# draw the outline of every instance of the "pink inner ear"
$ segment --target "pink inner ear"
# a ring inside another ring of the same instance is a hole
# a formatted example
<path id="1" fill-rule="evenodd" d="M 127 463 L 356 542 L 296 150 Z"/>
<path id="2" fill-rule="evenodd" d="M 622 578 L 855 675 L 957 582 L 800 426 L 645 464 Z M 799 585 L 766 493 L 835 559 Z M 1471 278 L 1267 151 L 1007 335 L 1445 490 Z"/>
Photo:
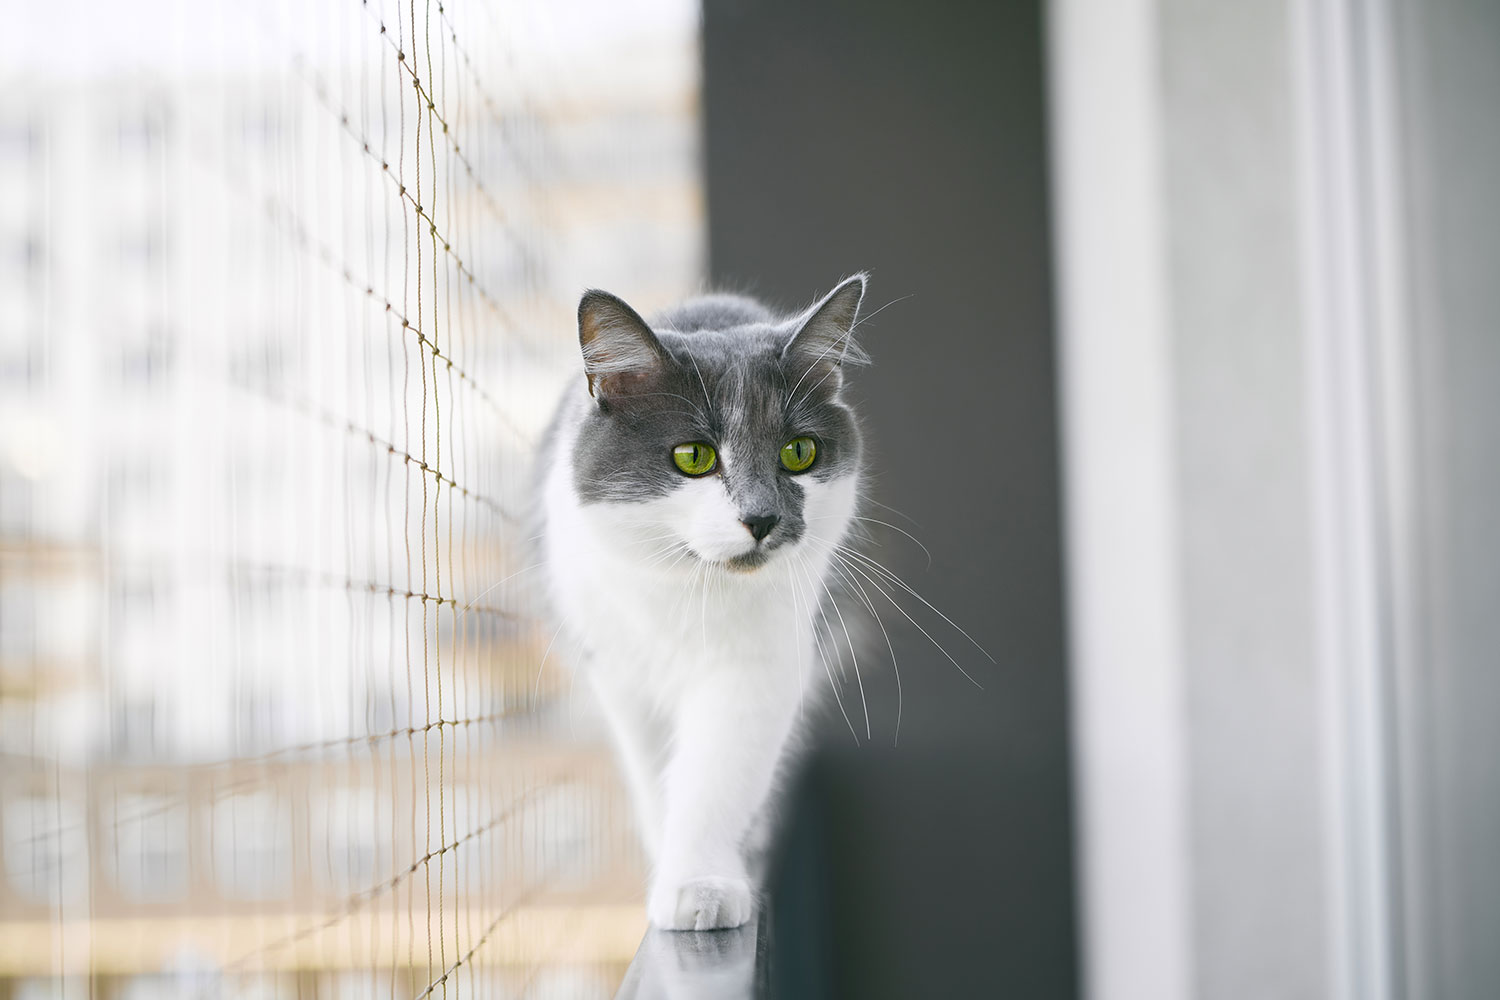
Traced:
<path id="1" fill-rule="evenodd" d="M 648 390 L 654 379 L 653 373 L 635 372 L 618 372 L 589 377 L 590 393 L 596 398 L 626 396 Z"/>

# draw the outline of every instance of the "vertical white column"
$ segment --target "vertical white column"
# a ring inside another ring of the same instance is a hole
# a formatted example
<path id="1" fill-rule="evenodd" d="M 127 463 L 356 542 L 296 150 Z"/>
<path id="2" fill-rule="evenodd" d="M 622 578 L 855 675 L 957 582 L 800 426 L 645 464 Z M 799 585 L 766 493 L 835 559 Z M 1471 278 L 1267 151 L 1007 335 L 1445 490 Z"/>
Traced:
<path id="1" fill-rule="evenodd" d="M 1330 983 L 1333 1000 L 1387 1000 L 1398 995 L 1393 904 L 1399 832 L 1394 796 L 1393 685 L 1398 660 L 1411 658 L 1413 595 L 1406 588 L 1411 579 L 1412 463 L 1407 437 L 1411 423 L 1405 297 L 1411 267 L 1404 258 L 1390 12 L 1379 0 L 1311 0 L 1297 6 L 1295 43 L 1300 165 L 1304 318 L 1307 353 L 1315 592 L 1325 785 L 1324 804 Z"/>
<path id="2" fill-rule="evenodd" d="M 1158 12 L 1154 0 L 1057 0 L 1049 16 L 1062 408 L 1076 790 L 1086 993 L 1094 1000 L 1184 1000 L 1191 995 L 1190 889 L 1184 766 L 1186 732 L 1176 529 L 1175 461 L 1164 217 L 1161 192 Z"/>

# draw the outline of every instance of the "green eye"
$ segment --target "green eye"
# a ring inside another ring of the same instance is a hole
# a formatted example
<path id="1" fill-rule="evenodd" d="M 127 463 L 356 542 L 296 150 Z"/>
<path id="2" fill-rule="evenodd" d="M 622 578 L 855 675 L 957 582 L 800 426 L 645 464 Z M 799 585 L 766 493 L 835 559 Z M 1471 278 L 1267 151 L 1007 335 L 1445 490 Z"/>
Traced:
<path id="1" fill-rule="evenodd" d="M 801 472 L 809 468 L 814 462 L 816 455 L 816 446 L 812 437 L 802 436 L 791 440 L 784 445 L 780 453 L 781 461 L 785 468 L 792 472 Z"/>
<path id="2" fill-rule="evenodd" d="M 692 442 L 678 445 L 673 450 L 673 460 L 678 469 L 689 476 L 701 476 L 710 473 L 716 466 L 717 458 L 715 449 L 709 444 L 702 442 Z"/>

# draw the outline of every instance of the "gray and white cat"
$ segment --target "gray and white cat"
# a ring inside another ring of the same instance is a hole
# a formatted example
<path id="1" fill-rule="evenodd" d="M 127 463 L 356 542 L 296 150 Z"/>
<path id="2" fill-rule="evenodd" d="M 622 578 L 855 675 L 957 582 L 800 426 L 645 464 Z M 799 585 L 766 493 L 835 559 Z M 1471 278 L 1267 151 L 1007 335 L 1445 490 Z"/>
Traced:
<path id="1" fill-rule="evenodd" d="M 788 318 L 745 296 L 716 295 L 690 300 L 647 322 L 619 297 L 593 290 L 582 296 L 578 316 L 584 375 L 566 393 L 542 448 L 542 560 L 550 598 L 580 655 L 578 666 L 597 694 L 631 791 L 640 833 L 654 866 L 646 909 L 653 924 L 669 930 L 738 927 L 753 911 L 752 869 L 768 835 L 770 798 L 804 708 L 823 688 L 809 675 L 820 661 L 815 631 L 838 551 L 854 521 L 861 473 L 861 439 L 857 417 L 842 395 L 845 365 L 868 360 L 851 338 L 867 281 L 862 273 L 846 280 L 806 311 Z"/>

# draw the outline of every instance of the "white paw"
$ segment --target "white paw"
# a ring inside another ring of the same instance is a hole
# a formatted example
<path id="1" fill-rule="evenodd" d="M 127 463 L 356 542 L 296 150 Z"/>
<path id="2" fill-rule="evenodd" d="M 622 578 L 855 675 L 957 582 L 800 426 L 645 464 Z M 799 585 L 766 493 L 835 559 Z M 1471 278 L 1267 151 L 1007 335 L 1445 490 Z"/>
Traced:
<path id="1" fill-rule="evenodd" d="M 748 879 L 706 876 L 686 880 L 658 879 L 649 896 L 647 907 L 650 920 L 657 927 L 668 930 L 707 930 L 738 927 L 749 921 L 752 911 L 752 894 Z"/>

